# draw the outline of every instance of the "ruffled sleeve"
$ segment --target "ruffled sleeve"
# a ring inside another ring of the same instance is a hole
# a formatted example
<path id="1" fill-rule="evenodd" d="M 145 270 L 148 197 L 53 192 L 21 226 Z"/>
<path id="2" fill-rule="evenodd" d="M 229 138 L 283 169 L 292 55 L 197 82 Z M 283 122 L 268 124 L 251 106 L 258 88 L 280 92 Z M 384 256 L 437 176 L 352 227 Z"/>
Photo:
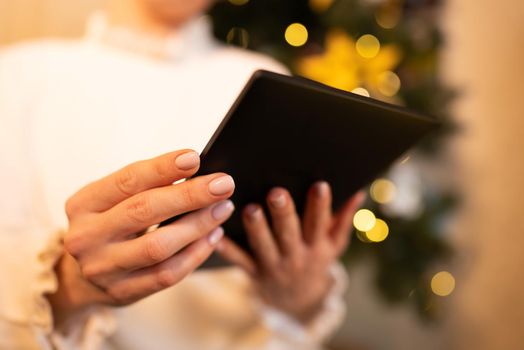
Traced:
<path id="1" fill-rule="evenodd" d="M 0 236 L 0 245 L 4 259 L 0 265 L 0 274 L 2 282 L 2 288 L 0 292 L 0 348 L 47 349 L 99 349 L 107 337 L 113 333 L 116 327 L 111 308 L 99 306 L 93 307 L 75 316 L 59 329 L 54 328 L 52 309 L 45 295 L 55 292 L 57 288 L 57 280 L 54 271 L 54 266 L 62 253 L 61 236 L 60 232 L 50 235 L 45 245 L 40 249 L 34 243 L 42 240 L 37 239 L 31 240 L 23 239 L 31 237 L 27 233 L 11 231 L 8 235 L 4 230 Z"/>
<path id="2" fill-rule="evenodd" d="M 273 334 L 270 349 L 288 349 L 298 345 L 303 349 L 321 349 L 323 344 L 330 338 L 343 322 L 346 311 L 346 305 L 344 300 L 344 296 L 349 284 L 349 278 L 342 264 L 336 263 L 331 266 L 330 272 L 335 282 L 325 300 L 322 308 L 314 318 L 306 325 L 304 325 L 290 316 L 280 311 L 257 300 L 255 302 L 265 325 Z"/>

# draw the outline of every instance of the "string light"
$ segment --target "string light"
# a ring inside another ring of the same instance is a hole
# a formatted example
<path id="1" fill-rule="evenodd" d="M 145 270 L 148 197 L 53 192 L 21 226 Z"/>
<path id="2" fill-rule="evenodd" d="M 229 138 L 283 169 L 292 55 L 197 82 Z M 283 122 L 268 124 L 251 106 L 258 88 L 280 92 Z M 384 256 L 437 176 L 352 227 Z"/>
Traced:
<path id="1" fill-rule="evenodd" d="M 226 42 L 229 44 L 235 44 L 243 48 L 247 48 L 249 43 L 249 33 L 244 28 L 234 27 L 229 30 L 229 31 L 226 37 Z"/>
<path id="2" fill-rule="evenodd" d="M 395 184 L 391 181 L 386 179 L 376 179 L 372 184 L 370 188 L 370 195 L 373 200 L 381 204 L 385 204 L 392 201 L 395 196 L 396 192 L 396 188 Z"/>
<path id="3" fill-rule="evenodd" d="M 307 42 L 308 36 L 308 32 L 305 26 L 299 23 L 292 23 L 286 28 L 285 35 L 285 39 L 288 44 L 292 46 L 298 47 L 303 45 Z"/>
<path id="4" fill-rule="evenodd" d="M 376 223 L 376 218 L 374 214 L 374 213 L 367 209 L 361 209 L 355 213 L 353 220 L 353 223 L 356 229 L 363 232 L 371 230 L 375 225 Z"/>
<path id="5" fill-rule="evenodd" d="M 309 5 L 312 10 L 318 13 L 324 12 L 325 11 L 330 8 L 333 3 L 333 0 L 309 0 Z"/>
<path id="6" fill-rule="evenodd" d="M 370 94 L 368 90 L 364 88 L 360 87 L 358 87 L 354 89 L 350 92 L 363 96 L 368 97 L 370 97 Z"/>
<path id="7" fill-rule="evenodd" d="M 248 0 L 229 0 L 229 1 L 231 4 L 239 6 L 247 4 L 250 1 Z"/>
<path id="8" fill-rule="evenodd" d="M 441 296 L 446 296 L 450 295 L 453 291 L 455 287 L 455 279 L 452 274 L 446 271 L 441 271 L 436 273 L 431 280 L 431 288 L 434 294 Z"/>
<path id="9" fill-rule="evenodd" d="M 372 229 L 366 232 L 365 234 L 369 241 L 377 243 L 380 242 L 384 241 L 387 237 L 389 233 L 389 228 L 386 222 L 380 219 L 376 219 L 376 222 Z"/>
<path id="10" fill-rule="evenodd" d="M 362 57 L 370 59 L 376 57 L 380 50 L 380 43 L 378 39 L 374 36 L 370 34 L 365 34 L 358 39 L 356 43 L 356 49 L 359 55 L 363 56 Z"/>
<path id="11" fill-rule="evenodd" d="M 399 91 L 401 84 L 400 77 L 399 79 L 398 75 L 391 71 L 385 71 L 378 76 L 378 90 L 385 96 L 391 97 L 395 95 Z"/>

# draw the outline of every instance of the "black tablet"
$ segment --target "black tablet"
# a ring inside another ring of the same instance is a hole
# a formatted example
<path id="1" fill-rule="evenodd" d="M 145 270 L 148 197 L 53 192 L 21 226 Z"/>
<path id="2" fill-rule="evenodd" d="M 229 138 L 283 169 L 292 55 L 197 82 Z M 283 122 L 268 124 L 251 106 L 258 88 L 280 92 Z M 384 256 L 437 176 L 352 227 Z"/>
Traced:
<path id="1" fill-rule="evenodd" d="M 226 172 L 234 178 L 237 187 L 232 199 L 237 209 L 231 218 L 224 224 L 225 234 L 249 251 L 241 220 L 241 212 L 244 206 L 253 202 L 264 204 L 268 191 L 277 185 L 287 188 L 295 200 L 298 212 L 303 210 L 307 190 L 316 180 L 327 180 L 332 187 L 334 210 L 357 191 L 374 179 L 422 137 L 439 126 L 438 121 L 403 108 L 329 87 L 304 78 L 288 76 L 261 70 L 254 73 L 201 154 L 201 167 L 195 176 L 217 172 Z M 223 264 L 218 257 L 212 256 L 205 265 L 210 266 Z"/>

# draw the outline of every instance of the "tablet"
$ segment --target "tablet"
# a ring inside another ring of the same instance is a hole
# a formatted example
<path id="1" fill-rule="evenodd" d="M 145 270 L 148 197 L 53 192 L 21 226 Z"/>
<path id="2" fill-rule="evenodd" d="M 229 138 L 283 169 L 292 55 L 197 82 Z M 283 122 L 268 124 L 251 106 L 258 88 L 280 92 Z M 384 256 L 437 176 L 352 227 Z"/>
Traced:
<path id="1" fill-rule="evenodd" d="M 201 154 L 201 167 L 195 176 L 217 172 L 226 172 L 234 178 L 237 187 L 231 199 L 237 208 L 232 216 L 223 226 L 227 235 L 246 250 L 250 251 L 241 221 L 242 208 L 253 202 L 265 205 L 265 199 L 270 189 L 276 186 L 286 187 L 293 197 L 299 214 L 303 211 L 307 189 L 317 180 L 324 180 L 330 183 L 333 193 L 333 206 L 335 210 L 356 192 L 383 172 L 397 159 L 425 135 L 438 127 L 440 123 L 434 119 L 403 108 L 337 89 L 306 79 L 261 70 L 254 73 Z M 224 264 L 218 256 L 212 256 L 204 266 L 219 266 Z"/>

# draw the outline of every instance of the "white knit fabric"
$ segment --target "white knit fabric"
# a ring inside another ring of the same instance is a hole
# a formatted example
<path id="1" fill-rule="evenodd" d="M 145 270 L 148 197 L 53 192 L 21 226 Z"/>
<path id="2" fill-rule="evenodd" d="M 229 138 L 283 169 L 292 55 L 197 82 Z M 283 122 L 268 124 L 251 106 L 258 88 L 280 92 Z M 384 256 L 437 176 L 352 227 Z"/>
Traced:
<path id="1" fill-rule="evenodd" d="M 142 51 L 125 43 L 127 39 L 115 39 L 113 32 L 97 19 L 83 41 L 48 41 L 21 45 L 0 51 L 0 192 L 2 196 L 0 203 L 0 349 L 15 349 L 290 349 L 298 341 L 305 347 L 315 347 L 338 326 L 344 311 L 340 287 L 335 288 L 311 329 L 303 328 L 289 320 L 280 321 L 280 325 L 288 323 L 290 331 L 276 331 L 268 313 L 255 306 L 249 278 L 237 268 L 195 273 L 176 286 L 124 308 L 96 307 L 72 319 L 67 332 L 53 328 L 51 309 L 44 295 L 57 289 L 57 282 L 52 268 L 62 252 L 60 236 L 68 227 L 63 207 L 66 199 L 84 185 L 134 161 L 182 148 L 202 149 L 253 71 L 260 68 L 285 72 L 281 65 L 264 56 L 218 45 L 211 38 L 206 19 L 193 19 L 164 49 L 152 44 Z M 337 287 L 345 284 L 345 273 L 339 273 Z M 299 332 L 312 335 L 297 338 Z"/>

